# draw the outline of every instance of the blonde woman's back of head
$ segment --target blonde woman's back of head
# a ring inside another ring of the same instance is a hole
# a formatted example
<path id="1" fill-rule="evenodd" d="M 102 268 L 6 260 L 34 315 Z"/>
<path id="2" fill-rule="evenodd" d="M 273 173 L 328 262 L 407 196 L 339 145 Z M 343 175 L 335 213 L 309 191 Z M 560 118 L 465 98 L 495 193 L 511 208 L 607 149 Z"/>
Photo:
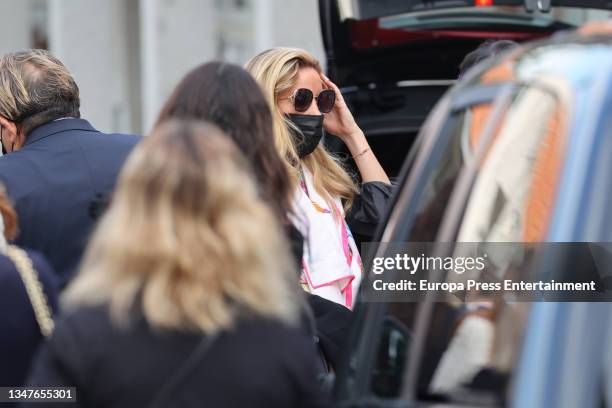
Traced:
<path id="1" fill-rule="evenodd" d="M 228 328 L 240 318 L 250 315 L 295 322 L 297 314 L 297 275 L 275 216 L 259 197 L 245 160 L 231 141 L 214 126 L 199 122 L 171 121 L 159 125 L 131 154 L 122 172 L 110 207 L 101 222 L 87 251 L 80 274 L 68 289 L 65 298 L 67 305 L 110 304 L 115 321 L 124 322 L 134 308 L 140 308 L 150 325 L 161 329 L 212 331 Z"/>
<path id="2" fill-rule="evenodd" d="M 300 169 L 302 164 L 306 165 L 313 174 L 314 187 L 320 194 L 329 199 L 335 197 L 345 199 L 349 206 L 357 190 L 354 180 L 348 174 L 339 160 L 334 157 L 320 144 L 313 153 L 300 160 L 293 144 L 289 130 L 290 123 L 278 106 L 278 96 L 293 88 L 297 82 L 300 69 L 305 68 L 314 68 L 317 72 L 322 73 L 320 63 L 309 53 L 303 49 L 279 47 L 267 50 L 260 53 L 247 62 L 245 67 L 257 81 L 260 85 L 267 99 L 271 109 L 273 118 L 273 129 L 276 145 L 280 155 L 284 158 L 291 173 L 294 186 L 297 186 L 300 175 Z"/>

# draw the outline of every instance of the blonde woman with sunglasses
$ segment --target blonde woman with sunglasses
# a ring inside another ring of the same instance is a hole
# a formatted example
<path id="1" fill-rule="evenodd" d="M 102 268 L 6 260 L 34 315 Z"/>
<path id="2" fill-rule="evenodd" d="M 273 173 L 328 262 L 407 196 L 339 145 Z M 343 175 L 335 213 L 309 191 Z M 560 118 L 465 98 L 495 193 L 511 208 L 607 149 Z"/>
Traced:
<path id="1" fill-rule="evenodd" d="M 358 249 L 347 222 L 347 215 L 360 222 L 374 224 L 378 221 L 390 192 L 389 180 L 348 108 L 339 89 L 322 72 L 319 62 L 304 50 L 289 48 L 276 48 L 262 52 L 247 63 L 246 68 L 260 84 L 272 110 L 274 129 L 274 140 L 279 153 L 286 163 L 294 189 L 294 222 L 305 238 L 302 278 L 303 285 L 308 291 L 352 309 L 361 278 L 362 265 Z M 339 160 L 331 155 L 321 143 L 324 131 L 337 136 L 346 144 L 357 166 L 362 185 L 358 186 Z"/>

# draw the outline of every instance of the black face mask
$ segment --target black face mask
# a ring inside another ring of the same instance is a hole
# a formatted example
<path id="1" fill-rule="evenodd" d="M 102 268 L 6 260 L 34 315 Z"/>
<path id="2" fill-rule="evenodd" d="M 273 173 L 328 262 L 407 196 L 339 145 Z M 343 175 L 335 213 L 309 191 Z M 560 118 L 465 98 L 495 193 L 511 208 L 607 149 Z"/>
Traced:
<path id="1" fill-rule="evenodd" d="M 313 152 L 317 147 L 323 136 L 323 123 L 324 115 L 286 114 L 287 118 L 298 128 L 300 132 L 296 131 L 293 127 L 289 127 L 289 130 L 299 157 L 302 158 Z"/>

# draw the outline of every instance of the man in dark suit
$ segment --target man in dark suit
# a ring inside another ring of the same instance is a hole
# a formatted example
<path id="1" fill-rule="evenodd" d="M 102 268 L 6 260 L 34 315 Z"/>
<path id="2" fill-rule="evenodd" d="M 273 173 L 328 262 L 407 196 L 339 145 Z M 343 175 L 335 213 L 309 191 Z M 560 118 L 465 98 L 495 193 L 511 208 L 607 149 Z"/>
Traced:
<path id="1" fill-rule="evenodd" d="M 0 158 L 0 180 L 5 186 L 18 214 L 20 229 L 16 244 L 40 251 L 48 258 L 64 285 L 75 272 L 95 221 L 113 189 L 119 172 L 127 156 L 139 137 L 119 134 L 104 134 L 96 130 L 85 120 L 80 118 L 79 90 L 71 75 L 61 62 L 44 50 L 29 50 L 4 55 L 0 60 L 0 137 L 4 156 Z"/>

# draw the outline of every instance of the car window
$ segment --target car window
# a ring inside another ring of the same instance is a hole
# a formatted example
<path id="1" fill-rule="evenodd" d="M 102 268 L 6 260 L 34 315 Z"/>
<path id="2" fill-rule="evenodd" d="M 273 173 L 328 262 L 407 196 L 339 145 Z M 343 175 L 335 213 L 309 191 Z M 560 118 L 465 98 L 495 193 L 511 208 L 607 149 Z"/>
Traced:
<path id="1" fill-rule="evenodd" d="M 410 236 L 406 237 L 406 241 L 415 241 L 426 242 L 433 241 L 441 223 L 445 208 L 461 169 L 465 163 L 466 156 L 465 152 L 466 146 L 462 145 L 461 133 L 466 132 L 467 120 L 466 116 L 467 111 L 453 113 L 448 119 L 446 125 L 442 127 L 441 136 L 449 142 L 442 148 L 442 152 L 439 160 L 427 176 L 427 182 L 420 196 L 418 208 Z M 419 303 L 391 302 L 387 305 L 380 334 L 377 351 L 370 379 L 370 389 L 373 394 L 382 398 L 392 398 L 400 395 L 408 349 L 410 345 L 412 332 Z"/>
<path id="2" fill-rule="evenodd" d="M 561 131 L 564 114 L 555 96 L 547 90 L 536 87 L 529 87 L 521 91 L 509 110 L 502 126 L 480 170 L 469 198 L 457 240 L 465 242 L 503 242 L 542 241 L 546 230 L 546 222 L 549 218 L 554 194 L 556 190 L 564 143 Z"/>
<path id="3" fill-rule="evenodd" d="M 539 242 L 545 238 L 565 148 L 564 128 L 569 112 L 558 96 L 545 86 L 520 87 L 491 138 L 493 144 L 486 149 L 457 228 L 456 241 L 487 242 Z M 473 291 L 461 300 L 455 297 L 435 304 L 425 342 L 426 349 L 422 356 L 418 379 L 417 394 L 429 398 L 448 398 L 465 399 L 465 384 L 488 388 L 497 399 L 503 391 L 514 365 L 523 328 L 529 308 L 529 303 L 504 303 L 504 299 Z M 491 104 L 479 104 L 452 114 L 438 137 L 447 132 L 448 141 L 433 169 L 419 177 L 426 177 L 425 189 L 414 198 L 418 203 L 415 219 L 405 242 L 432 242 L 437 239 L 460 174 L 467 164 L 474 160 L 486 122 L 493 109 Z M 371 392 L 378 397 L 392 398 L 400 396 L 416 317 L 419 312 L 419 302 L 390 302 L 386 309 L 370 381 Z M 508 253 L 499 255 L 500 274 L 513 274 L 528 273 L 533 259 L 525 255 L 508 270 Z M 452 275 L 446 279 L 468 279 L 467 275 Z M 491 359 L 494 349 L 497 360 Z M 555 81 L 542 79 L 542 83 Z"/>
<path id="4" fill-rule="evenodd" d="M 467 286 L 468 279 L 484 282 L 493 282 L 511 278 L 515 280 L 528 279 L 533 273 L 534 257 L 527 244 L 545 241 L 565 148 L 565 119 L 570 115 L 560 97 L 547 86 L 534 85 L 522 88 L 508 110 L 501 126 L 479 169 L 458 227 L 456 241 L 482 244 L 478 247 L 489 255 L 488 263 L 494 267 L 472 274 L 448 274 L 445 280 L 449 282 L 463 282 Z M 450 320 L 432 319 L 427 334 L 427 339 L 418 384 L 420 395 L 454 400 L 466 403 L 485 402 L 495 403 L 503 399 L 517 359 L 530 303 L 509 301 L 501 291 L 479 291 L 473 290 L 435 304 L 433 315 L 455 316 Z M 461 243 L 456 245 L 454 256 L 467 256 Z M 548 85 L 554 81 L 540 81 Z"/>
<path id="5" fill-rule="evenodd" d="M 434 241 L 440 225 L 447 204 L 460 172 L 470 155 L 465 146 L 463 137 L 469 122 L 469 112 L 454 113 L 454 121 L 449 121 L 449 126 L 441 131 L 449 133 L 445 136 L 449 141 L 435 167 L 427 176 L 427 181 L 424 191 L 420 194 L 418 208 L 413 227 L 407 241 L 426 242 Z"/>

